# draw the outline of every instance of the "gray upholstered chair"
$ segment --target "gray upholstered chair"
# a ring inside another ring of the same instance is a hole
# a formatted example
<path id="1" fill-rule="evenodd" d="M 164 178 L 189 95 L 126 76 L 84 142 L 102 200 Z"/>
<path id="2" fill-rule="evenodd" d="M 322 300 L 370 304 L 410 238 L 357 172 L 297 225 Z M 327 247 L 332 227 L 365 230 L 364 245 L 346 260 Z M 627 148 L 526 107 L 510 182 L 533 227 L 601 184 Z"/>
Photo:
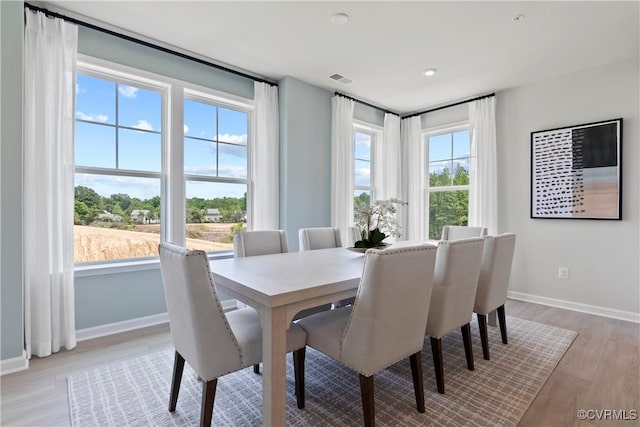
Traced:
<path id="1" fill-rule="evenodd" d="M 507 298 L 509 277 L 511 269 L 516 237 L 514 233 L 506 233 L 495 236 L 489 236 L 485 238 L 483 254 L 474 308 L 477 317 L 483 352 L 483 356 L 486 360 L 490 360 L 487 329 L 487 315 L 492 311 L 497 310 L 503 344 L 508 344 L 504 304 Z"/>
<path id="2" fill-rule="evenodd" d="M 256 231 L 245 231 L 239 232 L 234 235 L 234 257 L 245 257 L 284 253 L 288 253 L 288 238 L 286 230 L 260 230 Z M 331 309 L 331 304 L 325 304 L 320 306 L 304 310 L 295 315 L 294 320 L 313 314 Z M 254 366 L 254 372 L 259 374 L 259 363 Z"/>
<path id="3" fill-rule="evenodd" d="M 287 234 L 285 230 L 261 230 L 257 231 L 245 231 L 236 233 L 233 240 L 234 246 L 234 257 L 245 257 L 271 254 L 284 253 L 288 252 L 288 245 Z"/>
<path id="4" fill-rule="evenodd" d="M 457 226 L 445 225 L 442 231 L 441 240 L 457 240 L 470 238 L 477 237 L 485 237 L 487 234 L 487 228 L 483 227 Z"/>
<path id="5" fill-rule="evenodd" d="M 442 346 L 441 339 L 448 333 L 461 327 L 468 369 L 474 371 L 474 365 L 471 338 L 470 323 L 473 312 L 483 250 L 483 238 L 472 238 L 461 240 L 439 242 L 434 277 L 433 289 L 426 332 L 430 339 L 435 372 L 438 392 L 444 394 L 444 373 L 442 359 Z"/>
<path id="6" fill-rule="evenodd" d="M 342 247 L 342 241 L 339 228 L 331 227 L 317 227 L 315 228 L 305 228 L 299 230 L 299 245 L 300 251 L 305 251 L 330 248 Z M 334 303 L 333 307 L 338 308 L 352 304 L 355 298 L 348 298 Z"/>
<path id="7" fill-rule="evenodd" d="M 397 249 L 387 248 L 383 250 L 369 249 L 365 255 L 364 271 L 357 293 L 354 305 L 310 316 L 298 322 L 307 332 L 307 344 L 359 373 L 365 426 L 375 425 L 374 396 L 374 374 L 396 363 L 407 356 L 410 360 L 417 408 L 418 412 L 424 412 L 424 400 L 421 357 L 424 340 L 424 332 L 429 311 L 432 282 L 437 248 L 431 244 Z"/>
<path id="8" fill-rule="evenodd" d="M 217 294 L 205 252 L 196 250 L 189 250 L 170 243 L 160 243 L 159 248 L 161 268 L 172 339 L 175 349 L 175 355 L 168 411 L 175 412 L 185 360 L 203 381 L 200 426 L 207 426 L 211 424 L 217 381 L 219 377 L 258 363 L 262 360 L 262 329 L 258 313 L 251 307 L 224 313 Z M 287 351 L 293 351 L 297 401 L 299 409 L 304 407 L 304 364 L 306 337 L 305 330 L 293 323 L 287 332 Z"/>
<path id="9" fill-rule="evenodd" d="M 347 241 L 345 242 L 345 246 L 349 247 L 353 247 L 355 244 L 355 242 L 361 240 L 361 235 L 359 230 L 358 227 L 353 226 L 349 226 L 348 228 L 347 226 Z"/>
<path id="10" fill-rule="evenodd" d="M 339 228 L 329 227 L 317 227 L 315 228 L 304 228 L 299 230 L 299 245 L 300 251 L 304 251 L 320 249 L 342 247 L 342 241 Z"/>

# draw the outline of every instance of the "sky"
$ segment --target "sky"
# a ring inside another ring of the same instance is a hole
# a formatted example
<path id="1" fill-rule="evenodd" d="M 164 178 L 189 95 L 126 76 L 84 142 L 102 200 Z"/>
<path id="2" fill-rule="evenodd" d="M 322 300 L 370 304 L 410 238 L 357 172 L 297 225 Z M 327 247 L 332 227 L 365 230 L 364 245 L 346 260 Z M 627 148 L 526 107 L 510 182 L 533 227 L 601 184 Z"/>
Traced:
<path id="1" fill-rule="evenodd" d="M 428 145 L 429 153 L 429 173 L 440 173 L 446 166 L 451 174 L 454 172 L 458 164 L 462 165 L 469 172 L 470 140 L 469 129 L 437 135 L 429 137 Z"/>
<path id="2" fill-rule="evenodd" d="M 149 172 L 161 172 L 162 97 L 160 92 L 116 83 L 99 78 L 78 74 L 76 88 L 75 161 L 77 166 L 124 169 Z M 247 140 L 248 116 L 246 112 L 217 107 L 194 100 L 186 99 L 184 109 L 184 162 L 185 174 L 247 179 Z M 133 197 L 145 199 L 160 195 L 160 182 L 158 178 L 145 178 L 87 174 L 76 174 L 76 185 L 84 185 L 107 197 L 115 193 L 126 193 Z M 218 197 L 242 197 L 247 190 L 246 184 L 215 183 L 186 181 L 186 198 L 199 197 L 207 199 Z M 123 128 L 115 128 L 116 123 Z"/>
<path id="3" fill-rule="evenodd" d="M 126 85 L 78 73 L 76 89 L 75 161 L 77 166 L 124 169 L 159 173 L 161 168 L 162 97 L 160 92 Z M 215 106 L 192 99 L 184 99 L 184 169 L 186 175 L 247 179 L 247 142 L 248 114 L 244 112 Z M 87 186 L 106 197 L 116 193 L 124 193 L 143 199 L 161 195 L 159 178 L 145 178 L 77 173 L 75 184 Z M 439 172 L 445 167 L 453 171 L 457 162 L 469 169 L 469 130 L 429 137 L 429 172 Z M 371 135 L 355 131 L 354 137 L 354 154 L 355 186 L 371 187 Z M 218 197 L 242 197 L 247 190 L 246 184 L 216 183 L 186 180 L 186 198 L 199 197 L 207 199 Z"/>

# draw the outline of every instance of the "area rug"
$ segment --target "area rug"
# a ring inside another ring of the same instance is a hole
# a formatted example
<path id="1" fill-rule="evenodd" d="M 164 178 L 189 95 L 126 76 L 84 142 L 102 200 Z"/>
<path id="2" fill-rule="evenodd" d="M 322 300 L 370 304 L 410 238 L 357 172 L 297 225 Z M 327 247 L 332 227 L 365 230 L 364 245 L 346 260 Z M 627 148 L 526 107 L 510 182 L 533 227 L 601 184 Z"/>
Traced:
<path id="1" fill-rule="evenodd" d="M 515 426 L 519 421 L 577 335 L 575 332 L 520 319 L 507 317 L 509 344 L 503 346 L 498 328 L 489 327 L 491 361 L 483 360 L 477 325 L 472 323 L 475 371 L 467 370 L 460 332 L 452 333 L 443 339 L 444 365 L 446 394 L 441 395 L 436 391 L 429 339 L 425 340 L 423 355 L 426 413 L 416 412 L 410 367 L 407 359 L 375 375 L 375 407 L 377 425 L 385 426 Z M 105 426 L 191 426 L 199 424 L 201 384 L 186 363 L 176 412 L 170 413 L 167 409 L 173 359 L 173 348 L 162 351 L 71 375 L 68 380 L 71 421 L 74 427 Z M 309 347 L 306 359 L 306 409 L 300 410 L 296 407 L 291 356 L 287 356 L 287 424 L 293 426 L 357 426 L 363 423 L 358 375 Z M 261 426 L 262 377 L 253 373 L 252 367 L 219 378 L 212 426 Z"/>

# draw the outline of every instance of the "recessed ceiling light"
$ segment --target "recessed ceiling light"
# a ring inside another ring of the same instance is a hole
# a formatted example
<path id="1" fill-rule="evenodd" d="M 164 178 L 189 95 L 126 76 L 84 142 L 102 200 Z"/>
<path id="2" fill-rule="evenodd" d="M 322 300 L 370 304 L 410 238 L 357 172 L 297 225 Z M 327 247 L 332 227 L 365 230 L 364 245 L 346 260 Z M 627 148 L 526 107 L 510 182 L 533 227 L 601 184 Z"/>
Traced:
<path id="1" fill-rule="evenodd" d="M 423 73 L 425 76 L 430 77 L 436 74 L 437 70 L 438 69 L 432 68 L 426 69 Z"/>
<path id="2" fill-rule="evenodd" d="M 525 17 L 523 14 L 516 14 L 512 19 L 513 22 L 518 22 L 522 21 Z"/>
<path id="3" fill-rule="evenodd" d="M 346 24 L 349 20 L 349 16 L 345 13 L 335 13 L 335 14 L 331 16 L 331 22 L 334 24 L 338 25 L 342 25 Z"/>

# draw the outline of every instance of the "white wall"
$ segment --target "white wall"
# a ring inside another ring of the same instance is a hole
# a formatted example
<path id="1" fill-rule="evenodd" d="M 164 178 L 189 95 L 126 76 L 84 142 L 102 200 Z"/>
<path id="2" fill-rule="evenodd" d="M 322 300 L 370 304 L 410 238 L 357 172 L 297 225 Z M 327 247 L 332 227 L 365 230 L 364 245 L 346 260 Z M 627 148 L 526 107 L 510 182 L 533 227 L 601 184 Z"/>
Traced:
<path id="1" fill-rule="evenodd" d="M 639 60 L 630 60 L 550 80 L 499 92 L 497 96 L 498 181 L 499 197 L 499 228 L 500 232 L 511 231 L 518 235 L 510 287 L 512 291 L 529 295 L 531 299 L 584 309 L 635 320 L 640 320 L 640 275 L 639 270 L 640 250 L 639 203 L 640 183 L 639 116 L 640 91 L 639 78 Z M 530 219 L 530 132 L 534 131 L 623 117 L 623 221 Z M 569 280 L 558 279 L 559 266 L 570 268 Z"/>

